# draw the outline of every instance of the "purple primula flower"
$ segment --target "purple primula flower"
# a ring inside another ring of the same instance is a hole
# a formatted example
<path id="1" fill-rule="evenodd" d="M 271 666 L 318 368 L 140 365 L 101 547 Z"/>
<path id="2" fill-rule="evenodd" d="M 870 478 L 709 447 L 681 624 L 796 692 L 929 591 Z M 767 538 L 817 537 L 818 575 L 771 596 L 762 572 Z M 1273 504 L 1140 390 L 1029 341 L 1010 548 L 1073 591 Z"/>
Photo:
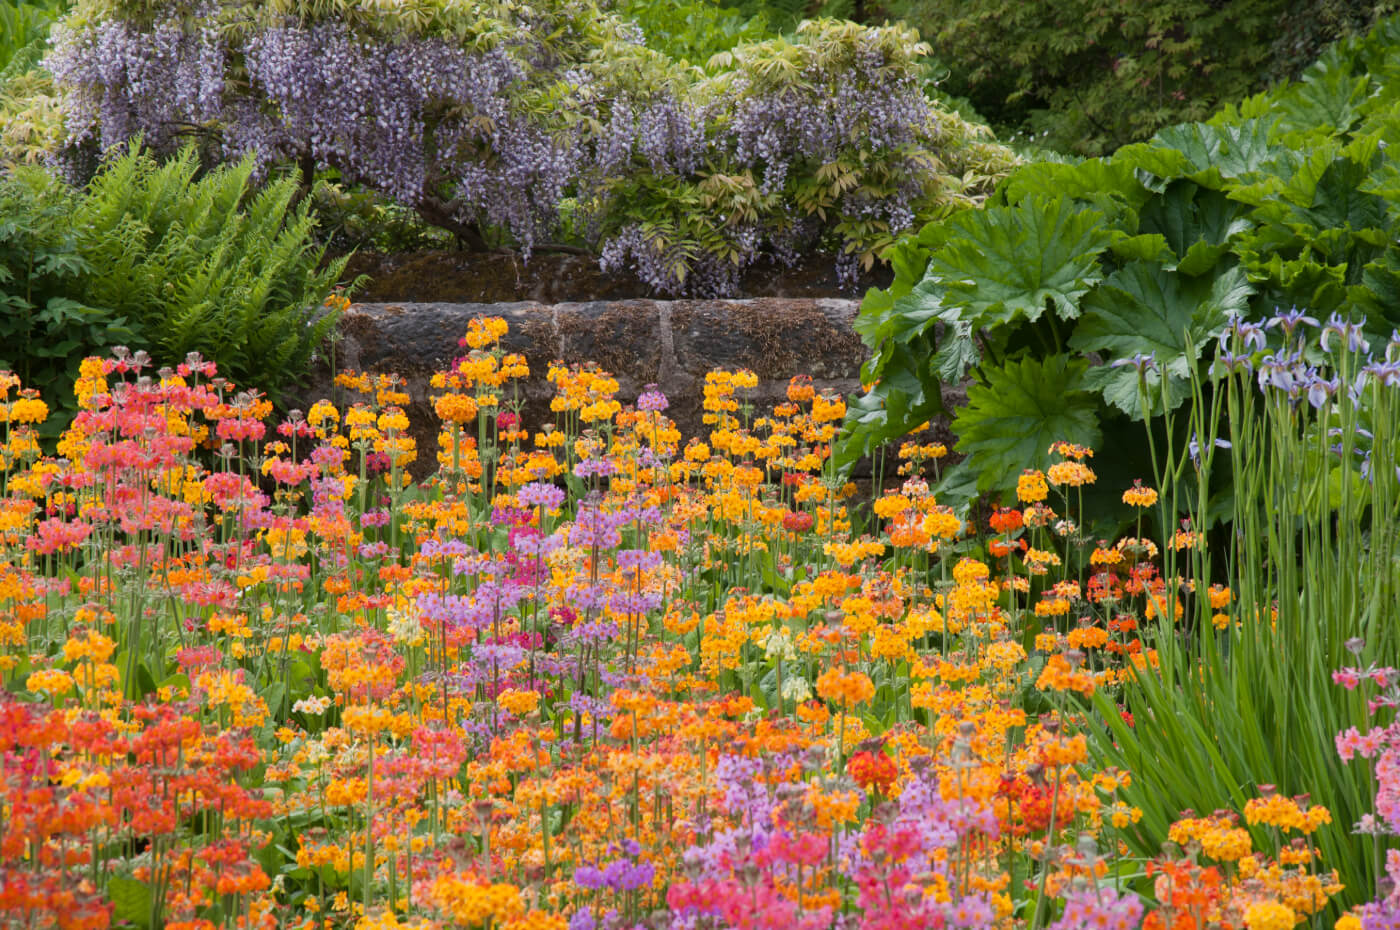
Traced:
<path id="1" fill-rule="evenodd" d="M 522 486 L 516 493 L 516 499 L 521 506 L 528 507 L 542 507 L 546 510 L 558 510 L 566 498 L 565 491 L 551 484 L 540 482 L 534 482 Z"/>
<path id="2" fill-rule="evenodd" d="M 1112 887 L 1105 883 L 1092 887 L 1088 886 L 1066 892 L 1064 910 L 1061 917 L 1049 926 L 1048 930 L 1135 930 L 1141 923 L 1144 907 L 1138 896 L 1130 892 L 1121 895 Z"/>

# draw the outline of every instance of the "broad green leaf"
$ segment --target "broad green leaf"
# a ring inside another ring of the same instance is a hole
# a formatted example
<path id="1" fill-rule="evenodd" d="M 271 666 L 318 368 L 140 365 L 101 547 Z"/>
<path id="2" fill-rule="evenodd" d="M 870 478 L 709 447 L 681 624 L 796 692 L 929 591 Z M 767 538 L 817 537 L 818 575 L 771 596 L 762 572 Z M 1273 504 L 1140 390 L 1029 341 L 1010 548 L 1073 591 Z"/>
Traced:
<path id="1" fill-rule="evenodd" d="M 1141 421 L 1143 400 L 1147 399 L 1149 412 L 1154 416 L 1161 414 L 1164 409 L 1174 409 L 1190 396 L 1189 380 L 1170 374 L 1166 376 L 1165 397 L 1161 369 L 1154 368 L 1144 371 L 1140 378 L 1136 368 L 1113 368 L 1106 364 L 1090 369 L 1085 375 L 1085 386 L 1100 393 L 1105 403 L 1133 416 L 1135 420 Z"/>
<path id="2" fill-rule="evenodd" d="M 927 250 L 901 239 L 890 251 L 889 259 L 891 267 L 895 274 L 895 283 L 902 283 L 906 289 L 923 279 L 927 263 Z M 899 296 L 892 284 L 890 296 L 895 297 Z M 872 290 L 871 294 L 884 292 Z"/>
<path id="3" fill-rule="evenodd" d="M 1097 399 L 1083 385 L 1088 363 L 1060 353 L 1042 359 L 1024 357 L 1006 362 L 1002 367 L 983 368 L 987 383 L 974 383 L 967 388 L 967 405 L 960 408 L 952 426 L 959 438 L 956 449 L 968 456 L 963 466 L 976 474 L 978 491 L 1010 491 L 1024 468 L 1042 467 L 1048 464 L 1050 444 L 1061 439 L 1093 448 L 1101 438 L 1097 415 Z"/>
<path id="4" fill-rule="evenodd" d="M 1391 249 L 1380 260 L 1366 264 L 1363 270 L 1362 284 L 1348 288 L 1348 295 L 1352 303 L 1361 307 L 1367 315 L 1368 327 L 1374 334 L 1383 338 L 1388 336 L 1391 329 L 1400 329 L 1400 255 Z"/>
<path id="5" fill-rule="evenodd" d="M 931 368 L 943 382 L 960 382 L 969 369 L 981 362 L 982 355 L 976 341 L 976 335 L 970 323 L 960 320 L 952 320 L 945 325 L 937 350 L 930 362 Z"/>
<path id="6" fill-rule="evenodd" d="M 116 920 L 134 924 L 141 927 L 148 927 L 150 923 L 152 904 L 152 889 L 147 883 L 124 877 L 114 877 L 108 880 L 107 893 L 114 906 Z"/>
<path id="7" fill-rule="evenodd" d="M 1249 229 L 1252 225 L 1243 215 L 1245 208 L 1219 192 L 1202 188 L 1189 181 L 1173 181 L 1165 192 L 1151 201 L 1139 212 L 1139 235 L 1156 234 L 1163 236 L 1178 259 L 1185 260 L 1196 243 L 1204 242 L 1210 245 L 1225 245 L 1232 237 Z M 1200 263 L 1200 257 L 1193 257 L 1193 263 Z"/>
<path id="8" fill-rule="evenodd" d="M 1369 91 L 1369 80 L 1364 76 L 1353 76 L 1348 69 L 1324 58 L 1305 71 L 1300 82 L 1292 86 L 1276 103 L 1275 110 L 1280 116 L 1279 128 L 1284 131 L 1307 130 L 1324 127 L 1340 133 L 1350 130 L 1360 116 L 1360 109 Z"/>
<path id="9" fill-rule="evenodd" d="M 1060 316 L 1069 320 L 1079 315 L 1078 301 L 1101 277 L 1097 257 L 1112 240 L 1101 213 L 1083 209 L 1067 198 L 1053 199 L 1036 194 L 1016 205 L 965 211 L 948 222 L 957 234 L 931 256 L 927 275 L 940 278 L 944 286 L 943 303 L 967 307 L 967 320 L 977 327 L 1005 324 L 1020 317 L 1035 321 L 1051 302 Z"/>
<path id="10" fill-rule="evenodd" d="M 141 697 L 157 692 L 157 686 L 153 675 L 145 661 L 138 663 L 136 670 L 136 680 Z"/>
<path id="11" fill-rule="evenodd" d="M 1133 263 L 1114 273 L 1085 300 L 1085 313 L 1069 343 L 1081 352 L 1097 352 L 1115 359 L 1129 359 L 1136 355 L 1153 355 L 1160 373 L 1148 378 L 1146 398 L 1139 394 L 1139 374 L 1133 366 L 1096 369 L 1086 383 L 1103 393 L 1104 400 L 1131 416 L 1141 418 L 1144 398 L 1153 414 L 1163 412 L 1158 376 L 1167 376 L 1169 395 L 1165 406 L 1173 407 L 1187 396 L 1186 381 L 1207 344 L 1220 334 L 1232 313 L 1245 313 L 1252 290 L 1242 270 L 1237 267 L 1213 279 L 1192 278 L 1145 263 Z"/>
<path id="12" fill-rule="evenodd" d="M 867 346 L 877 349 L 888 340 L 907 342 L 924 331 L 944 310 L 941 283 L 934 279 L 925 278 L 899 297 L 893 295 L 894 289 L 886 290 L 873 289 L 867 294 L 853 323 L 853 328 Z"/>
<path id="13" fill-rule="evenodd" d="M 1175 263 L 1176 255 L 1164 236 L 1158 232 L 1149 234 L 1121 235 L 1114 240 L 1110 248 L 1115 257 L 1124 262 L 1135 260 L 1169 265 Z"/>
<path id="14" fill-rule="evenodd" d="M 1391 218 L 1392 223 L 1400 219 L 1400 163 L 1393 159 L 1384 159 L 1360 187 L 1362 191 L 1375 194 L 1385 202 Z"/>
<path id="15" fill-rule="evenodd" d="M 1300 307 L 1308 307 L 1314 314 L 1327 313 L 1338 307 L 1347 297 L 1347 267 L 1323 263 L 1306 254 L 1302 258 L 1286 260 L 1280 253 L 1257 250 L 1246 240 L 1242 240 L 1239 251 L 1242 266 L 1256 286 L 1266 281 L 1270 289 L 1280 292 L 1281 299 Z"/>
<path id="16" fill-rule="evenodd" d="M 877 360 L 873 358 L 862 370 L 864 377 L 877 377 L 878 381 L 870 391 L 852 398 L 835 451 L 834 461 L 838 469 L 845 471 L 884 442 L 898 438 L 942 411 L 941 384 L 927 369 L 932 348 L 926 339 L 918 338 L 909 343 L 887 343 Z"/>
<path id="17" fill-rule="evenodd" d="M 966 466 L 964 461 L 946 469 L 933 491 L 940 505 L 952 507 L 960 516 L 964 516 L 969 506 L 978 494 L 977 481 L 979 475 Z"/>
<path id="18" fill-rule="evenodd" d="M 1222 190 L 1226 180 L 1248 175 L 1260 169 L 1276 155 L 1269 138 L 1272 121 L 1265 119 L 1249 119 L 1236 124 L 1219 126 L 1202 123 L 1181 124 L 1163 129 L 1149 142 L 1123 147 L 1113 158 L 1164 179 L 1189 178 L 1206 187 Z"/>
<path id="19" fill-rule="evenodd" d="M 1212 243 L 1202 239 L 1192 244 L 1178 262 L 1174 263 L 1174 270 L 1190 276 L 1198 276 L 1213 269 L 1222 257 L 1231 250 L 1227 243 Z M 1167 267 L 1172 268 L 1170 262 Z"/>
<path id="20" fill-rule="evenodd" d="M 1029 163 L 1016 170 L 1003 181 L 999 189 L 1008 203 L 1018 203 L 1029 197 L 1037 195 L 1052 198 L 1064 197 L 1090 201 L 1102 208 L 1109 197 L 1136 208 L 1146 201 L 1151 193 L 1138 178 L 1135 167 L 1125 161 L 1095 158 L 1073 163 L 1066 163 L 1050 161 Z"/>
<path id="21" fill-rule="evenodd" d="M 935 321 L 948 316 L 948 308 L 944 299 L 944 289 L 936 279 L 925 278 L 906 295 L 897 299 L 894 304 L 893 311 L 900 327 L 897 338 L 907 342 L 913 337 L 922 334 L 932 326 Z"/>
<path id="22" fill-rule="evenodd" d="M 1294 201 L 1300 208 L 1296 213 L 1311 226 L 1325 228 L 1342 226 L 1352 229 L 1375 228 L 1388 226 L 1385 201 L 1380 197 L 1363 189 L 1369 180 L 1371 172 L 1369 167 L 1346 158 L 1338 158 L 1328 163 L 1309 191 L 1293 184 L 1285 193 L 1294 195 Z"/>

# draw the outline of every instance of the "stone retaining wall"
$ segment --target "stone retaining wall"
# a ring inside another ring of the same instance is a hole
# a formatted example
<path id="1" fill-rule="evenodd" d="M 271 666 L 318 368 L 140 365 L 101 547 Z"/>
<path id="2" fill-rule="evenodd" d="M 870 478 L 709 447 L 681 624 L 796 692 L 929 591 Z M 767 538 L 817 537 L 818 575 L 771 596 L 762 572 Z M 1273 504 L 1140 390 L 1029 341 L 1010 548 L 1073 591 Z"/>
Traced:
<path id="1" fill-rule="evenodd" d="M 554 418 L 547 405 L 554 392 L 546 379 L 548 364 L 556 359 L 571 363 L 596 362 L 619 380 L 619 400 L 631 403 L 648 384 L 657 383 L 670 400 L 670 414 L 685 437 L 707 433 L 702 423 L 702 387 L 705 374 L 714 368 L 749 369 L 758 374 L 759 386 L 750 396 L 762 411 L 784 397 L 790 377 L 810 374 L 816 387 L 849 395 L 859 389 L 859 370 L 868 353 L 850 326 L 858 308 L 858 301 L 814 298 L 760 298 L 736 300 L 635 300 L 555 304 L 521 303 L 369 303 L 352 305 L 341 320 L 335 368 L 398 373 L 407 378 L 412 402 L 408 410 L 424 463 L 432 463 L 436 422 L 428 397 L 430 376 L 463 352 L 457 344 L 474 316 L 501 316 L 511 325 L 505 348 L 526 356 L 532 374 L 525 386 L 525 426 L 533 431 Z M 328 371 L 323 371 L 304 397 L 336 396 Z"/>

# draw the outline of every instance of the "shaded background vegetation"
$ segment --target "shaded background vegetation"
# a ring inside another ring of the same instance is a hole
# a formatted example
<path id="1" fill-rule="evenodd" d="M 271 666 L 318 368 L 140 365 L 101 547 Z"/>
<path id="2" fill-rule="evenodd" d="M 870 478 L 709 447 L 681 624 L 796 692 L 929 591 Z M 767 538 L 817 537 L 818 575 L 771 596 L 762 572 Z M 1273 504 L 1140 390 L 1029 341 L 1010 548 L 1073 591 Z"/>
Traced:
<path id="1" fill-rule="evenodd" d="M 1165 125 L 1206 118 L 1221 105 L 1300 74 L 1332 42 L 1364 33 L 1381 18 L 1400 9 L 1395 0 L 1003 0 L 831 0 L 803 5 L 793 0 L 745 0 L 730 6 L 743 16 L 761 16 L 774 25 L 812 14 L 848 17 L 867 22 L 904 21 L 931 44 L 942 91 L 954 98 L 962 98 L 1005 138 L 1066 153 L 1095 156 L 1149 137 Z"/>

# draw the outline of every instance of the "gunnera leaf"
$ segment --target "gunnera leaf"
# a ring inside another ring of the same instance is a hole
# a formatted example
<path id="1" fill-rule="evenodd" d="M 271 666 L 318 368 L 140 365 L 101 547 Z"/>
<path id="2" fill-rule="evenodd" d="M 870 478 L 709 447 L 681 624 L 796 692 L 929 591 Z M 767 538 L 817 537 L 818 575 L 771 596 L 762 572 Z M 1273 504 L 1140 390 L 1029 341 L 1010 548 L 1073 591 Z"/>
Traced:
<path id="1" fill-rule="evenodd" d="M 1069 199 L 1034 195 L 1013 206 L 1001 206 L 963 212 L 949 221 L 956 231 L 930 258 L 927 275 L 941 278 L 944 304 L 967 308 L 963 318 L 976 328 L 1001 325 L 1022 317 L 1035 322 L 1050 303 L 1061 318 L 1072 319 L 1079 315 L 1079 300 L 1101 277 L 1098 255 L 1110 244 L 1113 236 L 1101 213 L 1083 208 Z"/>
<path id="2" fill-rule="evenodd" d="M 1105 401 L 1135 418 L 1141 418 L 1144 398 L 1152 414 L 1164 413 L 1159 379 L 1167 378 L 1167 407 L 1174 407 L 1187 396 L 1190 371 L 1206 346 L 1225 328 L 1232 313 L 1245 314 L 1253 290 L 1239 266 L 1213 278 L 1193 278 L 1148 263 L 1134 262 L 1114 273 L 1084 301 L 1085 311 L 1069 344 L 1080 352 L 1097 352 L 1116 360 L 1151 355 L 1157 368 L 1147 372 L 1145 397 L 1141 392 L 1142 385 L 1136 367 L 1097 367 L 1086 376 L 1086 385 L 1101 392 Z"/>
<path id="3" fill-rule="evenodd" d="M 1048 465 L 1050 444 L 1062 440 L 1092 447 L 1100 441 L 1097 399 L 1084 385 L 1089 363 L 1063 353 L 1041 358 L 1024 356 L 997 367 L 984 368 L 986 381 L 968 386 L 966 406 L 960 408 L 951 426 L 959 439 L 956 449 L 966 455 L 965 467 L 977 475 L 977 490 L 1004 492 L 1014 488 L 1022 469 Z"/>

